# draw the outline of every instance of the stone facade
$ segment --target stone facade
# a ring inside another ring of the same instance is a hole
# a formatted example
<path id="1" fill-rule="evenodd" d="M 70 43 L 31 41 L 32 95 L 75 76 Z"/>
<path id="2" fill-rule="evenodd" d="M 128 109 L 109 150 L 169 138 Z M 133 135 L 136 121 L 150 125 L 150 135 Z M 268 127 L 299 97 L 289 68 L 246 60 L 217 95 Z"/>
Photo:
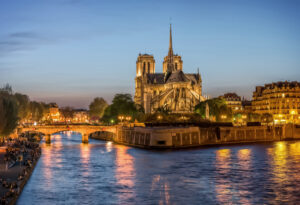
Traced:
<path id="1" fill-rule="evenodd" d="M 136 66 L 135 91 L 134 102 L 144 108 L 145 113 L 152 113 L 159 109 L 168 110 L 173 113 L 186 113 L 193 112 L 195 105 L 204 100 L 202 96 L 202 84 L 201 75 L 198 73 L 185 74 L 183 71 L 183 63 L 181 59 L 181 56 L 173 54 L 171 25 L 170 28 L 170 38 L 168 55 L 164 58 L 163 67 L 163 73 L 155 73 L 155 61 L 153 56 L 148 54 L 139 55 L 137 59 Z"/>
<path id="2" fill-rule="evenodd" d="M 284 81 L 286 82 L 281 82 L 266 84 L 263 86 L 257 86 L 255 91 L 253 92 L 252 111 L 258 114 L 263 114 L 268 113 L 272 115 L 275 123 L 285 124 L 286 123 L 300 123 L 300 83 L 295 81 L 294 82 L 290 82 Z"/>
<path id="3" fill-rule="evenodd" d="M 196 147 L 206 145 L 217 145 L 241 143 L 256 142 L 279 141 L 281 140 L 300 139 L 300 127 L 289 124 L 284 126 L 276 126 L 270 127 L 266 126 L 236 127 L 195 127 L 191 126 L 183 127 L 119 127 L 116 135 L 113 136 L 112 140 L 117 143 L 144 148 L 175 148 Z"/>

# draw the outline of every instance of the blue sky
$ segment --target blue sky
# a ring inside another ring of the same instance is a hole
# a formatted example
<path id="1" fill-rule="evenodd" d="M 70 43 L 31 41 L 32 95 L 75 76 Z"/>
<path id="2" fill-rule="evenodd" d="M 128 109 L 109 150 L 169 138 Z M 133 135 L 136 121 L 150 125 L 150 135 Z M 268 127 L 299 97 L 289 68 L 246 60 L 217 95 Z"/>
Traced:
<path id="1" fill-rule="evenodd" d="M 173 44 L 174 52 L 182 56 L 184 73 L 196 72 L 199 67 L 203 82 L 203 93 L 212 96 L 217 96 L 227 92 L 235 92 L 250 99 L 256 85 L 285 80 L 300 80 L 300 0 L 228 0 L 186 1 L 160 1 L 124 0 L 120 1 L 106 0 L 0 0 L 0 85 L 7 83 L 11 84 L 14 91 L 28 94 L 32 100 L 44 101 L 48 102 L 55 101 L 61 106 L 70 105 L 76 107 L 87 107 L 93 98 L 99 96 L 111 101 L 115 93 L 134 93 L 135 62 L 139 53 L 148 53 L 153 54 L 156 61 L 156 72 L 162 72 L 162 61 L 168 50 L 168 37 L 170 18 L 173 26 Z"/>

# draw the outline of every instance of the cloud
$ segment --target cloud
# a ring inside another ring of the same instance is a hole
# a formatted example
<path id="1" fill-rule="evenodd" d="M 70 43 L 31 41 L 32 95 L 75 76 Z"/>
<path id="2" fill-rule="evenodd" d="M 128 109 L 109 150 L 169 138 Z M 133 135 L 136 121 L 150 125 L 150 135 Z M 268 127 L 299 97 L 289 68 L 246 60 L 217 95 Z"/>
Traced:
<path id="1" fill-rule="evenodd" d="M 48 40 L 42 36 L 37 33 L 29 31 L 25 31 L 23 32 L 18 32 L 10 33 L 1 38 L 0 43 L 0 57 L 11 53 L 14 52 L 26 50 L 31 50 L 36 46 L 40 44 L 46 43 Z"/>
<path id="2" fill-rule="evenodd" d="M 16 39 L 20 38 L 27 39 L 25 38 L 30 39 L 40 39 L 40 37 L 37 33 L 31 32 L 17 32 L 9 34 L 9 37 L 12 38 L 16 38 Z"/>

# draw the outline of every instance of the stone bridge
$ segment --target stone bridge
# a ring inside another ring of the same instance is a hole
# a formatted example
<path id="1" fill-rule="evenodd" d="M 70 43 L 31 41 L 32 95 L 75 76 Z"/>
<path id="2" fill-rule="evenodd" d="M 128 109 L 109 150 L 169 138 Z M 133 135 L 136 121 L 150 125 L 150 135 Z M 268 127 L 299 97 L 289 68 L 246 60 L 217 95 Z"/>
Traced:
<path id="1" fill-rule="evenodd" d="M 100 131 L 105 132 L 110 132 L 116 134 L 117 132 L 117 126 L 106 126 L 86 125 L 39 125 L 37 126 L 20 127 L 17 129 L 17 133 L 19 134 L 27 132 L 35 132 L 44 134 L 46 137 L 46 143 L 51 143 L 51 135 L 59 132 L 66 131 L 72 131 L 80 133 L 82 136 L 82 142 L 84 143 L 88 143 L 89 134 Z"/>

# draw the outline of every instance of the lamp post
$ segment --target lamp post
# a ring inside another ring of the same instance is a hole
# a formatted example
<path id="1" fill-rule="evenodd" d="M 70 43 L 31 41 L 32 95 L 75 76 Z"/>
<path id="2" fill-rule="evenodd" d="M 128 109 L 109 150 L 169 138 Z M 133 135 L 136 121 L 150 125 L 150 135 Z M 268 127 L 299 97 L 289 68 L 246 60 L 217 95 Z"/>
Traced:
<path id="1" fill-rule="evenodd" d="M 119 117 L 118 115 L 118 119 L 122 122 L 123 122 L 124 116 L 120 115 Z"/>

